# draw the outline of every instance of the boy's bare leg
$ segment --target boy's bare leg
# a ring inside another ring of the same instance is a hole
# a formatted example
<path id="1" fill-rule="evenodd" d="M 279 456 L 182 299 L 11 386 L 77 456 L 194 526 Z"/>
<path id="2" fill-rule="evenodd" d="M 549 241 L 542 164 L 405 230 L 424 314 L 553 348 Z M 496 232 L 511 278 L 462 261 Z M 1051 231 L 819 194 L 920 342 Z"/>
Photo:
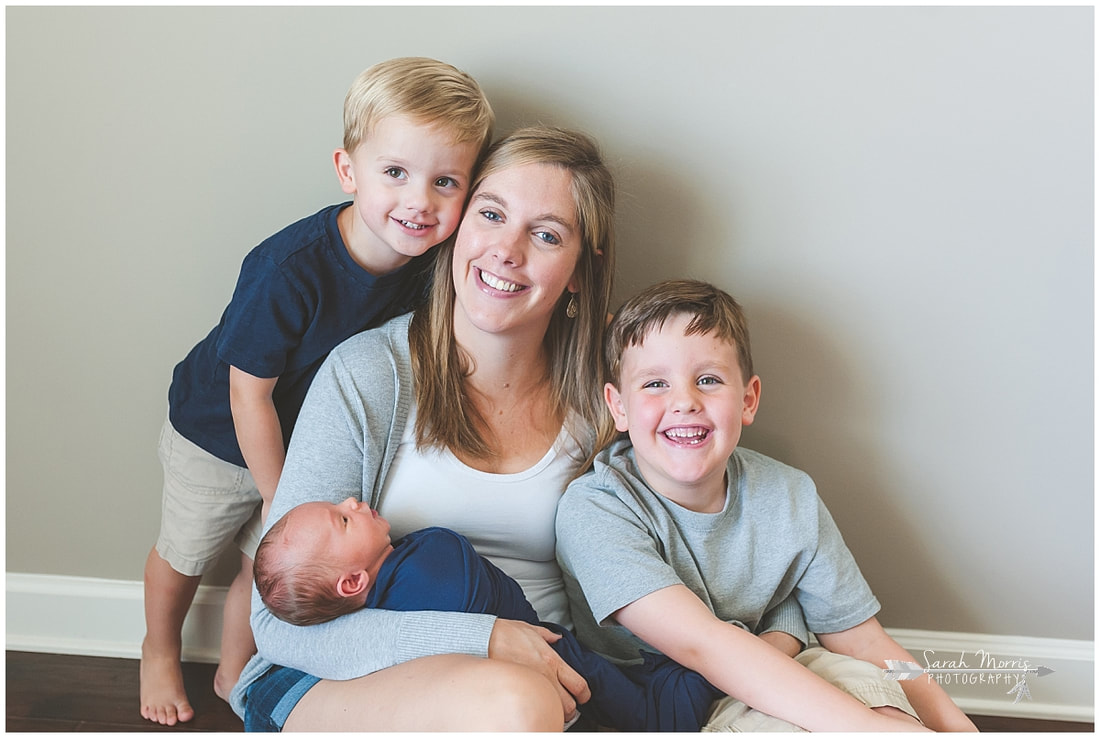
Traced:
<path id="1" fill-rule="evenodd" d="M 214 691 L 221 699 L 228 701 L 230 693 L 248 660 L 257 651 L 250 625 L 251 586 L 253 574 L 253 560 L 242 553 L 241 569 L 228 589 L 223 614 L 223 624 L 219 665 L 214 680 Z"/>
<path id="2" fill-rule="evenodd" d="M 914 724 L 920 724 L 920 721 L 915 718 L 904 711 L 898 708 L 891 706 L 880 706 L 871 709 L 879 713 L 890 717 L 897 720 Z"/>
<path id="3" fill-rule="evenodd" d="M 200 582 L 201 576 L 187 576 L 175 571 L 153 548 L 149 554 L 144 571 L 144 600 L 147 631 L 143 642 L 140 669 L 140 696 L 142 717 L 169 726 L 193 719 L 194 712 L 185 692 L 181 666 L 182 626 Z"/>

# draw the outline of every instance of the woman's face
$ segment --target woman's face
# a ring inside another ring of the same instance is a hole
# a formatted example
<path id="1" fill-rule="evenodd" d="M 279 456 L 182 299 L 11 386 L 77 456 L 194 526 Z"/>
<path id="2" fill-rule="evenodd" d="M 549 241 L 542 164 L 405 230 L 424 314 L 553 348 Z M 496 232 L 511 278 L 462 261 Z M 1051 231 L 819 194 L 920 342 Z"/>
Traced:
<path id="1" fill-rule="evenodd" d="M 504 169 L 485 178 L 471 199 L 458 231 L 453 260 L 453 277 L 456 289 L 455 329 L 459 338 L 467 328 L 496 334 L 522 332 L 544 335 L 554 310 L 565 291 L 576 292 L 578 288 L 574 275 L 582 246 L 572 193 L 572 176 L 566 169 L 546 164 L 527 164 Z"/>

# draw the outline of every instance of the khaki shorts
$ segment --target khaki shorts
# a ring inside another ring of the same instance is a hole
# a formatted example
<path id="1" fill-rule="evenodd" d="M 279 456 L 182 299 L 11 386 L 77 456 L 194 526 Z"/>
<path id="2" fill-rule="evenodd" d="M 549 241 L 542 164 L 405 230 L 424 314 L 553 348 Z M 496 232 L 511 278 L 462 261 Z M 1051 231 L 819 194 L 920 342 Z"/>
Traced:
<path id="1" fill-rule="evenodd" d="M 815 647 L 802 652 L 794 659 L 811 671 L 869 707 L 895 707 L 916 718 L 916 714 L 898 682 L 884 678 L 882 669 L 870 663 Z M 725 697 L 715 702 L 703 732 L 805 732 L 802 728 L 749 707 L 744 703 L 731 697 Z"/>
<path id="2" fill-rule="evenodd" d="M 253 558 L 262 532 L 260 519 L 262 498 L 248 469 L 217 458 L 180 435 L 167 419 L 162 428 L 158 451 L 164 470 L 161 528 L 156 547 L 158 554 L 178 572 L 187 576 L 199 576 L 210 568 L 234 541 L 243 553 Z"/>

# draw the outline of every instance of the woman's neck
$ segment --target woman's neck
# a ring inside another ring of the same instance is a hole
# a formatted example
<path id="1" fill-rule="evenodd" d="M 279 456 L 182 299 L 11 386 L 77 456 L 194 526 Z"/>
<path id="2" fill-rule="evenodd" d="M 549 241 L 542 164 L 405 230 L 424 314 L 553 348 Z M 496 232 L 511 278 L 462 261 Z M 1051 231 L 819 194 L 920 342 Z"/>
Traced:
<path id="1" fill-rule="evenodd" d="M 471 362 L 471 373 L 465 380 L 470 391 L 469 395 L 483 422 L 482 435 L 491 448 L 490 458 L 476 459 L 457 454 L 464 463 L 484 471 L 506 473 L 521 471 L 534 464 L 549 450 L 561 429 L 563 420 L 554 403 L 547 359 L 540 334 L 491 334 L 478 331 L 462 331 L 456 322 L 455 338 L 462 350 L 468 354 Z"/>
<path id="2" fill-rule="evenodd" d="M 472 373 L 467 380 L 478 393 L 494 396 L 500 393 L 506 394 L 537 391 L 541 386 L 548 386 L 548 363 L 543 342 L 544 332 L 534 332 L 493 334 L 471 329 L 456 319 L 455 324 L 455 338 L 461 350 L 470 356 Z"/>

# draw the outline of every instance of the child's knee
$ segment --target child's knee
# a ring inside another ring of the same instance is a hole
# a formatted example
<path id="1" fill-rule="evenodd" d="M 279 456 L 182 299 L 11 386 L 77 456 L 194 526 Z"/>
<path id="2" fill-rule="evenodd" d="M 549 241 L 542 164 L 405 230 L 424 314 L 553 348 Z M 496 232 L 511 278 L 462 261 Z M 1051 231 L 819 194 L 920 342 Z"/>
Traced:
<path id="1" fill-rule="evenodd" d="M 920 724 L 919 720 L 901 709 L 890 705 L 870 708 L 880 714 L 899 720 L 915 724 Z"/>

